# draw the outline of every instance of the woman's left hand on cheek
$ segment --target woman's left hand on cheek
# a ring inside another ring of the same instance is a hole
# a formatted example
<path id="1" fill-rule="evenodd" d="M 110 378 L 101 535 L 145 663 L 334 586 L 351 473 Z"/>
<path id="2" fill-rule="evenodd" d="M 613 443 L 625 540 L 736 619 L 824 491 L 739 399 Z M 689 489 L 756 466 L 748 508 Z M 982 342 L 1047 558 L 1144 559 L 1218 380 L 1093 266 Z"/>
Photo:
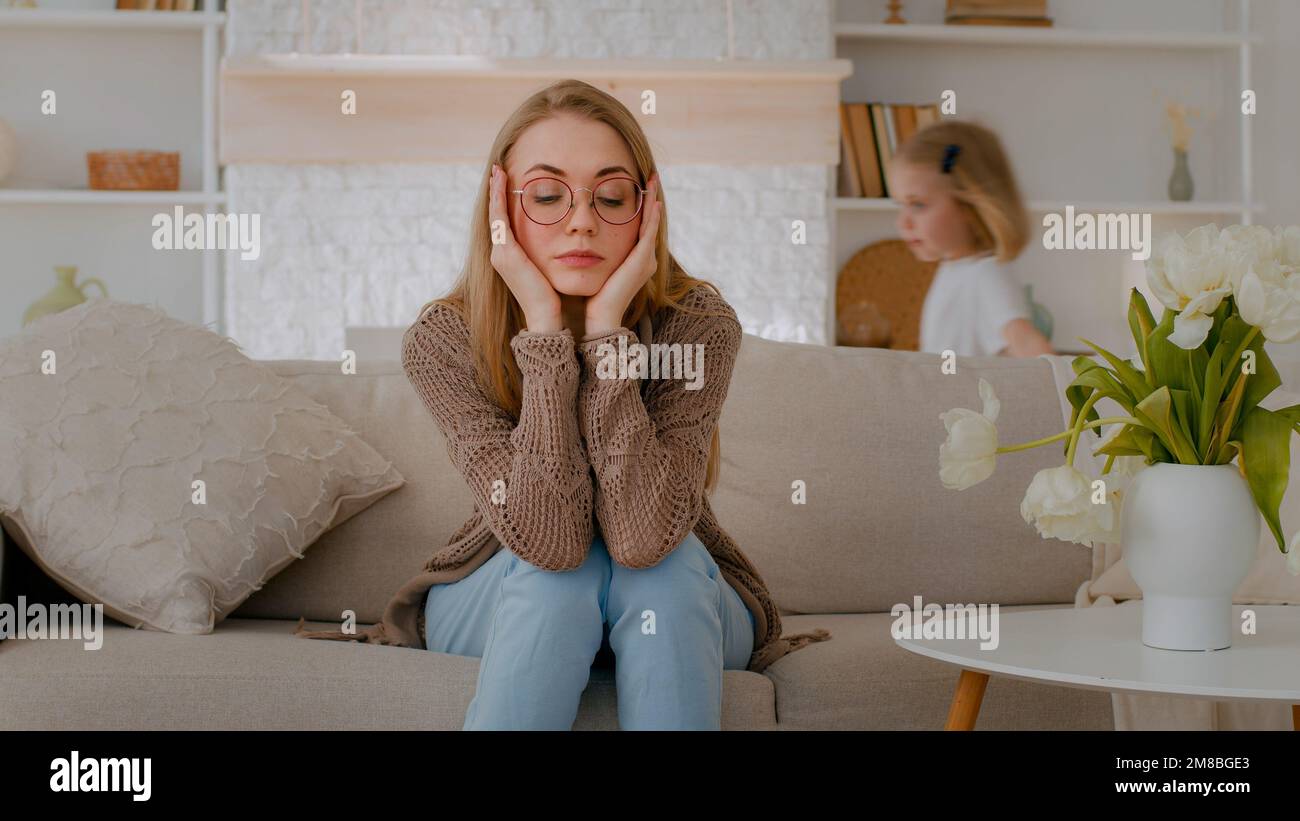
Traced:
<path id="1" fill-rule="evenodd" d="M 588 298 L 586 305 L 586 334 L 601 333 L 621 327 L 623 317 L 633 298 L 657 269 L 656 244 L 662 208 L 658 195 L 658 174 L 656 173 L 647 184 L 644 209 L 638 241 L 621 265 L 613 272 L 597 293 Z"/>

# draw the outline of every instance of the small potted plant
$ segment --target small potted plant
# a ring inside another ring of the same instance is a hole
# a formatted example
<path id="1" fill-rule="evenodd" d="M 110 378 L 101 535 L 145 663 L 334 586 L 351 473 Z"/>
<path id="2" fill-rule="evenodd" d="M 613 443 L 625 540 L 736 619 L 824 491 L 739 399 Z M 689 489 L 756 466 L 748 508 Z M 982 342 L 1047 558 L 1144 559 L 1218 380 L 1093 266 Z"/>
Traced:
<path id="1" fill-rule="evenodd" d="M 1219 649 L 1232 644 L 1232 593 L 1248 573 L 1255 555 L 1262 513 L 1292 574 L 1300 574 L 1299 537 L 1286 541 L 1278 514 L 1290 473 L 1290 437 L 1300 423 L 1300 404 L 1269 411 L 1259 403 L 1282 383 L 1263 342 L 1287 343 L 1300 338 L 1300 227 L 1275 228 L 1205 225 L 1186 234 L 1166 236 L 1147 263 L 1147 284 L 1165 308 L 1158 323 L 1140 291 L 1131 289 L 1127 321 L 1139 354 L 1128 361 L 1080 337 L 1100 357 L 1080 356 L 1071 361 L 1075 377 L 1065 391 L 1072 409 L 1070 428 L 1058 435 L 999 448 L 995 423 L 1001 403 L 987 380 L 978 381 L 984 412 L 956 408 L 940 414 L 949 435 L 940 448 L 940 478 L 946 488 L 962 490 L 984 480 L 995 471 L 996 456 L 1064 439 L 1064 465 L 1038 471 L 1023 498 L 1020 514 L 1044 536 L 1083 544 L 1122 543 L 1127 564 L 1143 595 L 1143 642 L 1152 647 L 1195 650 Z M 1107 456 L 1101 477 L 1091 478 L 1074 466 L 1074 455 L 1088 429 L 1100 440 L 1105 425 L 1120 426 L 1093 454 Z M 1101 418 L 1093 406 L 1105 397 L 1115 401 L 1125 415 Z"/>

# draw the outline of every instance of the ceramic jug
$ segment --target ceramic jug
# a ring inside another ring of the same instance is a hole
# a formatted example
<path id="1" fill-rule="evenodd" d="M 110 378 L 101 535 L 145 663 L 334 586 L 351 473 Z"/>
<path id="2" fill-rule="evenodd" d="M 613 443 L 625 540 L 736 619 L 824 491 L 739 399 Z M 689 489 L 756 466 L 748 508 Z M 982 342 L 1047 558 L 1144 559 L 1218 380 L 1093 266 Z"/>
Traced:
<path id="1" fill-rule="evenodd" d="M 55 266 L 57 283 L 47 294 L 30 306 L 24 314 L 22 324 L 25 326 L 41 316 L 59 312 L 85 302 L 87 298 L 83 291 L 85 287 L 92 284 L 97 285 L 104 296 L 107 297 L 107 291 L 101 280 L 97 278 L 86 279 L 79 286 L 75 283 L 77 268 L 73 266 Z"/>

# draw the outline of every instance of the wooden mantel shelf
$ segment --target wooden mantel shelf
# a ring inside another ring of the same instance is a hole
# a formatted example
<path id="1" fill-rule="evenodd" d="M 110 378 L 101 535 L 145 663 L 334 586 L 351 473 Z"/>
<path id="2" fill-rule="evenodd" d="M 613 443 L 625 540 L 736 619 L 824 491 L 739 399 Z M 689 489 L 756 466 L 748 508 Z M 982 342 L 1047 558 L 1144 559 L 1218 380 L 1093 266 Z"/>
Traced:
<path id="1" fill-rule="evenodd" d="M 301 75 L 371 75 L 524 78 L 554 79 L 572 76 L 598 76 L 615 79 L 672 78 L 751 80 L 757 82 L 777 80 L 838 81 L 850 75 L 852 62 L 844 59 L 798 61 L 670 59 L 607 60 L 603 59 L 498 58 L 470 55 L 301 54 L 290 53 L 228 58 L 223 62 L 223 74 L 234 76 Z"/>
<path id="2" fill-rule="evenodd" d="M 839 161 L 838 111 L 840 81 L 852 74 L 852 62 L 841 59 L 816 61 L 511 59 L 471 56 L 282 54 L 222 59 L 220 89 L 220 159 L 222 163 L 481 162 L 509 113 L 530 94 L 553 81 L 569 77 L 585 80 L 618 98 L 635 115 L 649 137 L 659 163 L 779 164 L 835 164 Z M 341 112 L 344 91 L 356 94 L 356 115 Z M 642 113 L 643 92 L 654 91 L 655 113 Z"/>

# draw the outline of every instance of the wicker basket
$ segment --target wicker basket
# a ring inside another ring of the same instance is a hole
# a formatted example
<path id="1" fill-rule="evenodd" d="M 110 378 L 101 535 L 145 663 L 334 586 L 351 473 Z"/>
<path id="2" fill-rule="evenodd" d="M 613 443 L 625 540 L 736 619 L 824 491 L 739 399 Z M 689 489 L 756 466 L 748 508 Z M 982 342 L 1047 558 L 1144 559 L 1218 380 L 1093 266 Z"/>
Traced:
<path id="1" fill-rule="evenodd" d="M 90 190 L 179 190 L 179 152 L 116 150 L 87 152 L 87 161 Z"/>
<path id="2" fill-rule="evenodd" d="M 839 272 L 836 289 L 837 345 L 883 347 L 898 350 L 918 351 L 920 343 L 920 317 L 926 294 L 937 270 L 937 263 L 920 261 L 911 253 L 903 239 L 888 239 L 873 243 L 855 253 Z"/>

